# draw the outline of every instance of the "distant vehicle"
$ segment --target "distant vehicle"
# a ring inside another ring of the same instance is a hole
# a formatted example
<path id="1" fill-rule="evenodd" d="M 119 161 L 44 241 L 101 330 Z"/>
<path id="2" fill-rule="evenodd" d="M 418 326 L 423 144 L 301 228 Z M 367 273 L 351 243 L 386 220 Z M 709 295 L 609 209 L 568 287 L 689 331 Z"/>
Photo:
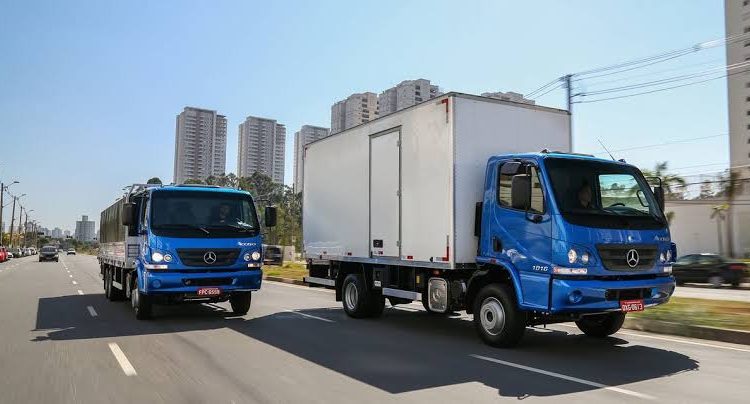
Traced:
<path id="1" fill-rule="evenodd" d="M 134 184 L 125 195 L 101 213 L 100 246 L 98 257 L 106 299 L 113 301 L 129 299 L 137 319 L 150 318 L 153 304 L 209 303 L 229 301 L 234 315 L 245 315 L 251 307 L 251 293 L 260 289 L 262 280 L 262 241 L 261 228 L 253 198 L 249 192 L 215 186 Z M 275 226 L 276 221 L 276 207 L 265 207 L 265 227 Z"/>
<path id="2" fill-rule="evenodd" d="M 429 312 L 446 313 L 463 310 L 472 316 L 477 334 L 489 345 L 507 347 L 518 343 L 527 327 L 573 321 L 585 335 L 602 338 L 619 331 L 628 312 L 639 311 L 667 302 L 673 293 L 672 260 L 676 252 L 664 213 L 664 189 L 657 178 L 651 184 L 635 165 L 571 153 L 570 114 L 566 111 L 457 93 L 449 93 L 306 145 L 304 155 L 303 250 L 308 261 L 308 283 L 332 286 L 347 315 L 354 318 L 382 316 L 386 297 L 392 305 L 421 302 Z"/>
<path id="3" fill-rule="evenodd" d="M 23 257 L 23 254 L 20 248 L 19 247 L 15 247 L 10 250 L 12 253 L 12 257 L 15 258 L 19 258 Z"/>
<path id="4" fill-rule="evenodd" d="M 4 262 L 8 260 L 9 259 L 7 250 L 4 246 L 0 246 L 0 262 Z"/>
<path id="5" fill-rule="evenodd" d="M 46 261 L 53 261 L 58 262 L 59 258 L 57 249 L 53 246 L 44 246 L 41 250 L 39 257 L 39 262 Z"/>
<path id="6" fill-rule="evenodd" d="M 72 248 L 70 248 L 69 250 L 68 248 L 66 255 L 76 255 L 76 250 Z"/>
<path id="7" fill-rule="evenodd" d="M 708 283 L 715 287 L 720 287 L 724 284 L 730 284 L 734 287 L 738 287 L 748 275 L 748 265 L 742 262 L 728 259 L 717 254 L 707 254 L 691 254 L 680 257 L 673 265 L 673 273 L 676 279 L 677 284 L 680 285 L 687 283 Z"/>
<path id="8" fill-rule="evenodd" d="M 264 256 L 263 261 L 264 265 L 272 265 L 283 266 L 283 252 L 281 246 L 271 245 L 264 245 Z"/>
<path id="9" fill-rule="evenodd" d="M 14 258 L 14 254 L 10 251 L 7 251 L 7 257 L 8 259 L 12 259 Z"/>

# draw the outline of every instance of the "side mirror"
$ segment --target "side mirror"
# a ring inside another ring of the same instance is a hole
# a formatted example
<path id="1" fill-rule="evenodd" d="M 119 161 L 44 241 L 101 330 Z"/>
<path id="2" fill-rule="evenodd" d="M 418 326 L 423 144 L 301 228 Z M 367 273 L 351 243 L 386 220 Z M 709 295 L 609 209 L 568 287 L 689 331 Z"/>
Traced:
<path id="1" fill-rule="evenodd" d="M 272 206 L 267 206 L 265 209 L 265 226 L 268 227 L 272 227 L 276 226 L 277 222 L 277 208 Z"/>
<path id="2" fill-rule="evenodd" d="M 654 193 L 656 200 L 656 201 L 662 212 L 664 212 L 665 206 L 665 192 L 663 187 L 661 186 L 657 186 L 655 187 L 654 188 Z"/>
<path id="3" fill-rule="evenodd" d="M 135 223 L 135 203 L 125 203 L 122 210 L 121 215 L 121 221 L 123 225 L 128 226 L 133 226 Z"/>
<path id="4" fill-rule="evenodd" d="M 520 174 L 512 177 L 511 188 L 511 206 L 515 209 L 526 210 L 530 207 L 531 199 L 531 188 L 530 175 Z"/>

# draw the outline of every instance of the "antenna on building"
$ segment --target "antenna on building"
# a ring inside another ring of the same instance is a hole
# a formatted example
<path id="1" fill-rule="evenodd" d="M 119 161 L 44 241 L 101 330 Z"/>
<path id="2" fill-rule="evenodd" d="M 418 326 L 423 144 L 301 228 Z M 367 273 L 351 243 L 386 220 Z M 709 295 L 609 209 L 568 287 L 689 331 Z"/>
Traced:
<path id="1" fill-rule="evenodd" d="M 604 149 L 608 154 L 613 161 L 617 161 L 616 160 L 613 156 L 609 151 L 607 148 L 599 138 L 597 138 L 597 140 Z"/>

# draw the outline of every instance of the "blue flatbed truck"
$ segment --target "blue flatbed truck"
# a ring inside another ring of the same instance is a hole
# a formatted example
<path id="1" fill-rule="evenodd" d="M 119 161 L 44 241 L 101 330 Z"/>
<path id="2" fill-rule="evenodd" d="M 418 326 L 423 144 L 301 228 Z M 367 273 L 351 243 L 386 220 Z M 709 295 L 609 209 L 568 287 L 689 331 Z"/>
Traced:
<path id="1" fill-rule="evenodd" d="M 101 213 L 100 250 L 98 256 L 106 299 L 113 301 L 130 300 L 137 319 L 150 319 L 154 304 L 205 303 L 229 301 L 235 315 L 247 314 L 251 304 L 251 293 L 260 289 L 262 276 L 262 241 L 260 223 L 253 199 L 248 192 L 212 186 L 180 185 L 171 186 L 136 184 L 129 188 L 126 194 Z M 276 208 L 266 207 L 264 217 L 266 227 L 275 226 Z"/>
<path id="2" fill-rule="evenodd" d="M 445 313 L 463 310 L 472 315 L 478 336 L 492 346 L 509 347 L 519 342 L 527 326 L 574 321 L 587 336 L 604 337 L 613 334 L 623 325 L 625 314 L 668 302 L 676 286 L 671 271 L 676 252 L 664 212 L 664 191 L 659 179 L 646 179 L 637 167 L 623 162 L 570 153 L 569 114 L 565 111 L 451 93 L 313 143 L 305 147 L 303 207 L 304 251 L 309 271 L 307 283 L 332 287 L 347 314 L 356 318 L 381 316 L 387 298 L 392 305 L 421 301 L 428 312 Z M 564 152 L 542 151 L 545 144 Z M 496 151 L 542 150 L 530 153 Z"/>

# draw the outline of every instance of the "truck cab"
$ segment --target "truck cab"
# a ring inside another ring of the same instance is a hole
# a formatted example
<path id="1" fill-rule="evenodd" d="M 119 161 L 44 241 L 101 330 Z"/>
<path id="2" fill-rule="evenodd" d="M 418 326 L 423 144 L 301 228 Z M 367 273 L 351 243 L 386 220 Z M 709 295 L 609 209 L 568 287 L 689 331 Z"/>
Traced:
<path id="1" fill-rule="evenodd" d="M 103 249 L 124 249 L 124 263 L 103 263 L 102 268 L 106 295 L 112 300 L 129 297 L 138 319 L 151 316 L 152 304 L 196 303 L 229 301 L 235 314 L 245 314 L 249 310 L 252 291 L 256 291 L 261 287 L 262 241 L 260 224 L 253 199 L 248 192 L 224 188 L 205 186 L 156 186 L 129 193 L 120 208 L 121 223 L 126 233 L 124 243 L 106 243 Z M 275 225 L 276 208 L 267 207 L 265 214 L 266 227 Z M 107 215 L 105 211 L 102 215 L 104 224 Z"/>
<path id="2" fill-rule="evenodd" d="M 479 237 L 477 261 L 484 270 L 468 288 L 476 294 L 493 279 L 504 278 L 508 280 L 518 308 L 526 314 L 528 324 L 575 320 L 585 333 L 593 335 L 610 334 L 621 326 L 626 312 L 666 303 L 674 291 L 675 284 L 671 272 L 676 252 L 663 211 L 664 193 L 659 183 L 653 188 L 637 168 L 624 162 L 599 159 L 592 156 L 544 152 L 518 155 L 503 155 L 490 158 L 487 164 L 484 199 L 478 208 L 477 232 Z M 496 299 L 486 298 L 476 302 L 474 315 L 485 321 L 485 337 L 492 340 L 498 325 L 492 321 L 504 316 L 502 304 L 495 304 Z"/>

